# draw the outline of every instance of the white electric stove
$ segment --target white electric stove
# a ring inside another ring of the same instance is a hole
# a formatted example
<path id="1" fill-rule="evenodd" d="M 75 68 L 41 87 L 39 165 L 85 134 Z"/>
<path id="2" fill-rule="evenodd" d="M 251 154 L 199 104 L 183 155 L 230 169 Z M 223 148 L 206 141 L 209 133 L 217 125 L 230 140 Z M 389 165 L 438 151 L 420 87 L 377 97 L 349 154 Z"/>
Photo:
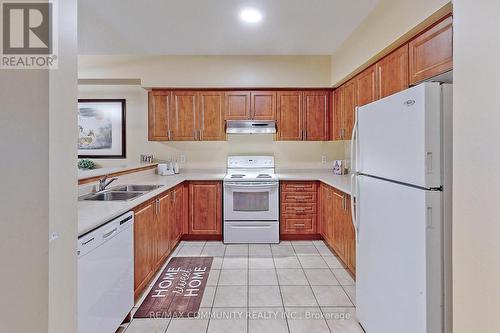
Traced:
<path id="1" fill-rule="evenodd" d="M 224 227 L 223 238 L 225 243 L 279 243 L 279 183 L 274 171 L 274 156 L 228 156 L 227 174 L 224 180 Z"/>

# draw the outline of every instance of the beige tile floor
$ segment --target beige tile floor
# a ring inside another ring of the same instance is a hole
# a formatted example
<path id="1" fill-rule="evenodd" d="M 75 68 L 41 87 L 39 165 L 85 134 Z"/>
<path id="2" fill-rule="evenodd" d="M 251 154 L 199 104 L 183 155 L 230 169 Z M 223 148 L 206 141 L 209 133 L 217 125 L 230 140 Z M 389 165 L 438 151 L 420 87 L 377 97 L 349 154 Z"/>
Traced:
<path id="1" fill-rule="evenodd" d="M 220 242 L 182 241 L 171 256 L 213 256 L 214 260 L 202 301 L 199 316 L 195 318 L 153 319 L 133 319 L 131 323 L 122 326 L 117 332 L 124 333 L 301 333 L 364 333 L 356 320 L 355 309 L 355 283 L 338 259 L 322 241 L 284 241 L 277 245 L 226 245 Z M 155 278 L 136 305 L 131 313 L 136 311 L 154 283 Z"/>

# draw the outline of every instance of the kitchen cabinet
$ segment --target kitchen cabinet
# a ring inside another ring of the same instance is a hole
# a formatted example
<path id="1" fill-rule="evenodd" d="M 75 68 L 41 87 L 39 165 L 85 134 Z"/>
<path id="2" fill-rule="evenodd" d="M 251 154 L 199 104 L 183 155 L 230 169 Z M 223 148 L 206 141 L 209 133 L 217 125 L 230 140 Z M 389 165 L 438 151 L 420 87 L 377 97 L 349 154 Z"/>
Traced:
<path id="1" fill-rule="evenodd" d="M 327 141 L 329 138 L 329 99 L 330 91 L 304 91 L 304 129 L 303 140 L 310 141 Z"/>
<path id="2" fill-rule="evenodd" d="M 344 233 L 345 223 L 344 219 L 345 219 L 344 207 L 345 197 L 342 193 L 332 189 L 332 195 L 331 199 L 332 209 L 333 222 L 332 239 L 331 245 L 339 257 L 345 258 L 345 237 Z"/>
<path id="3" fill-rule="evenodd" d="M 374 65 L 368 68 L 359 74 L 355 77 L 357 97 L 356 102 L 356 106 L 362 106 L 370 103 L 378 99 L 377 89 L 377 85 L 376 66 Z"/>
<path id="4" fill-rule="evenodd" d="M 377 85 L 377 90 L 378 98 L 383 98 L 408 88 L 409 87 L 408 68 L 408 44 L 406 44 L 401 47 L 382 59 L 376 63 Z"/>
<path id="5" fill-rule="evenodd" d="M 251 94 L 251 119 L 258 120 L 276 120 L 276 91 L 252 91 Z"/>
<path id="6" fill-rule="evenodd" d="M 448 16 L 409 42 L 409 76 L 411 85 L 440 74 L 452 69 L 453 61 L 453 54 L 452 41 L 453 37 L 452 24 L 452 17 Z"/>
<path id="7" fill-rule="evenodd" d="M 351 208 L 350 196 L 345 194 L 344 216 L 343 220 L 344 224 L 344 231 L 345 261 L 348 269 L 355 275 L 356 273 L 356 234 L 354 226 L 352 221 Z"/>
<path id="8" fill-rule="evenodd" d="M 156 201 L 154 200 L 143 204 L 134 209 L 135 216 L 134 217 L 134 293 L 136 300 L 153 275 L 155 270 L 156 234 Z"/>
<path id="9" fill-rule="evenodd" d="M 163 264 L 165 260 L 180 240 L 184 232 L 183 228 L 185 212 L 183 193 L 183 186 L 182 184 L 140 205 L 134 209 L 135 214 L 134 231 L 134 294 L 137 299 L 155 273 Z"/>
<path id="10" fill-rule="evenodd" d="M 285 235 L 294 235 L 299 236 L 305 234 L 317 234 L 317 186 L 316 182 L 297 182 L 285 181 L 280 183 L 280 188 L 281 192 L 280 199 L 280 234 Z"/>
<path id="11" fill-rule="evenodd" d="M 355 110 L 357 103 L 357 89 L 356 80 L 352 79 L 337 89 L 334 94 L 335 102 L 334 100 L 333 120 L 334 124 L 333 125 L 334 130 L 333 137 L 334 140 L 350 140 L 352 131 L 354 124 Z"/>
<path id="12" fill-rule="evenodd" d="M 333 99 L 334 97 L 333 108 L 333 127 L 332 125 L 333 131 L 332 136 L 333 140 L 343 140 L 343 132 L 344 124 L 342 107 L 343 99 L 343 86 L 342 86 L 334 90 Z"/>
<path id="13" fill-rule="evenodd" d="M 329 105 L 330 101 L 330 91 L 324 90 L 319 91 L 280 91 L 277 95 L 277 107 L 278 111 L 277 120 L 277 124 L 278 128 L 277 139 L 283 141 L 328 141 L 329 137 L 330 123 L 329 124 L 330 114 L 330 109 Z"/>
<path id="14" fill-rule="evenodd" d="M 200 91 L 198 94 L 198 104 L 197 125 L 198 135 L 197 139 L 203 141 L 224 141 L 226 138 L 224 116 L 224 92 L 218 91 Z"/>
<path id="15" fill-rule="evenodd" d="M 170 198 L 170 208 L 171 206 L 170 215 L 171 222 L 170 227 L 170 239 L 173 249 L 181 238 L 183 233 L 184 217 L 186 215 L 183 197 L 183 185 L 179 185 L 173 189 Z"/>
<path id="16" fill-rule="evenodd" d="M 342 132 L 341 136 L 343 140 L 350 140 L 354 124 L 355 116 L 355 109 L 357 105 L 357 89 L 356 80 L 352 79 L 345 84 L 343 88 L 342 109 Z"/>
<path id="17" fill-rule="evenodd" d="M 148 140 L 153 141 L 204 141 L 225 140 L 224 117 L 224 93 L 217 91 L 183 91 L 185 90 L 161 91 L 154 90 L 149 93 L 148 128 Z"/>
<path id="18" fill-rule="evenodd" d="M 251 97 L 249 91 L 229 91 L 225 93 L 225 120 L 246 120 L 250 119 Z"/>
<path id="19" fill-rule="evenodd" d="M 277 139 L 283 141 L 302 141 L 302 130 L 303 115 L 302 94 L 300 91 L 279 91 L 277 94 Z"/>
<path id="20" fill-rule="evenodd" d="M 165 259 L 169 255 L 171 248 L 172 244 L 170 238 L 170 226 L 173 221 L 170 219 L 171 201 L 171 192 L 167 192 L 166 194 L 163 194 L 158 197 L 155 202 L 156 224 L 157 229 L 156 244 L 156 250 L 155 263 L 156 267 L 160 265 Z"/>
<path id="21" fill-rule="evenodd" d="M 355 230 L 352 222 L 350 204 L 350 196 L 340 191 L 325 184 L 321 184 L 319 188 L 319 218 L 321 221 L 317 223 L 321 226 L 321 234 L 326 242 L 335 252 L 351 273 L 355 276 L 356 268 L 356 243 Z"/>
<path id="22" fill-rule="evenodd" d="M 225 112 L 226 116 L 226 120 L 276 120 L 276 91 L 230 91 L 225 93 L 226 104 L 226 108 Z"/>
<path id="23" fill-rule="evenodd" d="M 168 118 L 170 113 L 172 95 L 172 91 L 150 91 L 148 94 L 148 141 L 165 141 L 170 139 L 170 131 Z"/>
<path id="24" fill-rule="evenodd" d="M 189 234 L 194 235 L 198 234 L 205 235 L 221 235 L 222 223 L 222 206 L 221 183 L 217 182 L 203 181 L 205 182 L 189 182 Z"/>
<path id="25" fill-rule="evenodd" d="M 328 185 L 321 183 L 319 189 L 319 214 L 318 225 L 321 225 L 320 233 L 323 237 L 325 241 L 329 244 L 333 241 L 333 214 L 332 189 Z"/>
<path id="26" fill-rule="evenodd" d="M 196 101 L 197 97 L 197 93 L 194 91 L 174 91 L 172 97 L 173 103 L 169 119 L 169 127 L 171 131 L 171 141 L 192 141 L 198 139 L 198 131 L 196 119 L 197 111 Z"/>

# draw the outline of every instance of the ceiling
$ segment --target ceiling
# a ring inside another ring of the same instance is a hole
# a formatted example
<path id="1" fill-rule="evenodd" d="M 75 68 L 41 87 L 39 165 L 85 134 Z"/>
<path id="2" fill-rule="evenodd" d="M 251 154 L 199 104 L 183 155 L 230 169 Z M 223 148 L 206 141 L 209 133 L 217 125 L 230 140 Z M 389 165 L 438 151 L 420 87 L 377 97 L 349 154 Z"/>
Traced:
<path id="1" fill-rule="evenodd" d="M 229 0 L 79 0 L 78 26 L 79 30 L 79 54 L 90 54 L 185 55 L 313 55 L 332 54 L 374 7 L 379 0 L 257 0 L 251 1 Z M 259 9 L 264 16 L 262 22 L 252 25 L 242 23 L 239 19 L 239 11 L 247 6 Z"/>

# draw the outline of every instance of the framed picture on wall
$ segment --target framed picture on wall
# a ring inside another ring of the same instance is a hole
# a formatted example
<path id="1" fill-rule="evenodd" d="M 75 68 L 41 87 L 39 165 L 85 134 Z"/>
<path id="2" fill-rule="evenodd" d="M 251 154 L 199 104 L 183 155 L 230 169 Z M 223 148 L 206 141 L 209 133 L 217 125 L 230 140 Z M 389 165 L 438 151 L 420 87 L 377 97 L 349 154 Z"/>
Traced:
<path id="1" fill-rule="evenodd" d="M 126 138 L 125 121 L 126 103 L 125 99 L 78 99 L 78 158 L 126 158 Z"/>

